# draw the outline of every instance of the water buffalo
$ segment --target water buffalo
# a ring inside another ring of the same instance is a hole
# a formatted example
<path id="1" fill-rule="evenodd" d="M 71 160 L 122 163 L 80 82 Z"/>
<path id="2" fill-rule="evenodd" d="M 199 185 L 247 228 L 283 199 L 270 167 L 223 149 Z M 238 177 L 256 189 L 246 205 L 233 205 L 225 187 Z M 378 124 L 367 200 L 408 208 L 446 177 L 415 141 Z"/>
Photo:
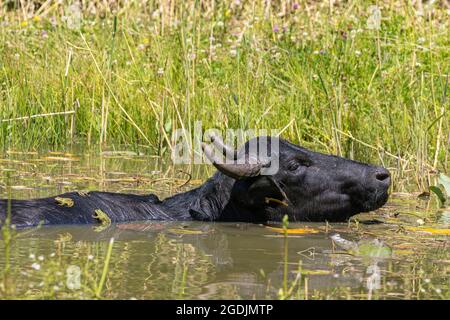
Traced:
<path id="1" fill-rule="evenodd" d="M 232 150 L 216 137 L 211 136 L 211 143 L 202 145 L 205 154 L 218 170 L 215 174 L 202 185 L 192 190 L 172 196 L 162 201 L 155 195 L 139 195 L 103 192 L 90 192 L 86 194 L 74 192 L 66 193 L 56 197 L 28 200 L 11 200 L 11 223 L 19 227 L 62 224 L 92 224 L 99 223 L 97 212 L 105 213 L 111 222 L 120 222 L 140 220 L 184 220 L 252 222 L 280 221 L 286 214 L 291 221 L 344 221 L 357 213 L 375 210 L 387 202 L 390 182 L 390 174 L 385 168 L 354 161 L 340 157 L 318 153 L 293 144 L 285 140 L 271 137 L 260 137 L 250 140 L 238 151 Z M 267 142 L 269 158 L 262 159 L 250 152 L 249 142 L 263 140 Z M 218 161 L 214 152 L 214 147 L 228 154 L 233 154 L 235 163 Z M 277 171 L 269 175 L 263 173 L 273 156 L 277 156 L 279 167 Z M 8 205 L 8 200 L 0 200 L 0 219 L 4 222 Z M 273 141 L 277 141 L 277 152 L 272 152 Z"/>

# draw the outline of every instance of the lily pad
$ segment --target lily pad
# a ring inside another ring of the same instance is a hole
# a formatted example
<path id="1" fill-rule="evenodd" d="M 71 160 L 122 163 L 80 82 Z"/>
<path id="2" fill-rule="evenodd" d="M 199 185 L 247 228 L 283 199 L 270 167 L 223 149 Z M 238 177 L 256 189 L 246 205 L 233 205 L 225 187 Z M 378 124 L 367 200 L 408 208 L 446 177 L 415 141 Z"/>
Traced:
<path id="1" fill-rule="evenodd" d="M 316 229 L 310 228 L 293 228 L 289 229 L 289 228 L 285 230 L 287 230 L 287 234 L 312 234 L 319 233 L 320 231 Z M 267 229 L 280 233 L 284 233 L 285 232 L 283 228 L 279 228 L 266 226 Z"/>
<path id="2" fill-rule="evenodd" d="M 367 257 L 378 258 L 389 258 L 392 254 L 392 249 L 377 239 L 369 240 L 362 240 L 358 242 L 355 242 L 344 239 L 338 234 L 336 234 L 331 236 L 332 240 L 340 247 L 345 250 L 354 255 Z"/>
<path id="3" fill-rule="evenodd" d="M 390 257 L 392 254 L 392 249 L 389 247 L 385 245 L 380 241 L 377 239 L 370 241 L 363 241 L 359 243 L 358 244 L 358 248 L 357 253 L 360 255 L 369 257 L 386 258 Z"/>

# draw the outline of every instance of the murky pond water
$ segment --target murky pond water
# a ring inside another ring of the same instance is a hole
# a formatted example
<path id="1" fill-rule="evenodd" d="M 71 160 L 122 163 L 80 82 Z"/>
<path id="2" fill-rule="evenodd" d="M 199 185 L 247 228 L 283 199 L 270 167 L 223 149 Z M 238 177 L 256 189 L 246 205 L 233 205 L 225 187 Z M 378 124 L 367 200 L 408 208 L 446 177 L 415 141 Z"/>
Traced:
<path id="1" fill-rule="evenodd" d="M 287 234 L 277 225 L 264 225 L 237 223 L 175 222 L 137 222 L 114 225 L 100 232 L 91 226 L 55 226 L 17 231 L 8 247 L 0 240 L 0 267 L 3 272 L 0 285 L 0 298 L 14 297 L 25 298 L 91 298 L 96 296 L 109 299 L 166 299 L 170 298 L 205 299 L 226 299 L 281 298 L 284 289 L 289 299 L 449 299 L 450 273 L 449 231 L 450 213 L 438 208 L 432 199 L 423 200 L 409 194 L 398 194 L 393 196 L 388 204 L 377 212 L 356 216 L 358 222 L 336 224 L 314 223 L 291 223 Z M 1 156 L 0 198 L 6 198 L 6 185 L 10 184 L 13 198 L 36 198 L 76 190 L 97 190 L 141 193 L 156 193 L 160 198 L 197 186 L 214 171 L 209 167 L 170 167 L 163 160 L 140 155 L 134 152 L 97 152 L 71 153 L 45 152 L 31 153 L 9 152 Z M 108 249 L 112 247 L 108 265 Z"/>

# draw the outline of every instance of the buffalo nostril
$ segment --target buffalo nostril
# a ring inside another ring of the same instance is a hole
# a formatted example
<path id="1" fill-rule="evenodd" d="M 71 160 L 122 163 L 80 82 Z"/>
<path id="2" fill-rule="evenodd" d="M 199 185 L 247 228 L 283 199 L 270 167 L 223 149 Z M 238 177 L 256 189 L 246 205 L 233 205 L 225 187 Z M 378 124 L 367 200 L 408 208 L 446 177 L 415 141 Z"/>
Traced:
<path id="1" fill-rule="evenodd" d="M 376 172 L 375 178 L 380 181 L 383 182 L 387 180 L 390 176 L 388 172 L 378 172 L 377 174 Z"/>

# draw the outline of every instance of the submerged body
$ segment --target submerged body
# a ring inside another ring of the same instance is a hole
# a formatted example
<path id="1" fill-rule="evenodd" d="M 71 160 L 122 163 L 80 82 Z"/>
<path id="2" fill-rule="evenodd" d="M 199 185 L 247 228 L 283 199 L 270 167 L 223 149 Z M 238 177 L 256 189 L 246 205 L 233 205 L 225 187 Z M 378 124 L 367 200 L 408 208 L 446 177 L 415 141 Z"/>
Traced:
<path id="1" fill-rule="evenodd" d="M 95 213 L 99 210 L 105 214 L 112 223 L 143 220 L 188 220 L 257 222 L 280 221 L 286 214 L 291 221 L 344 221 L 353 215 L 377 209 L 387 201 L 390 182 L 389 172 L 384 168 L 354 161 L 339 157 L 317 153 L 280 139 L 279 151 L 276 156 L 279 160 L 279 167 L 276 173 L 269 175 L 260 174 L 264 165 L 259 159 L 255 165 L 250 163 L 226 165 L 219 164 L 206 147 L 205 153 L 219 171 L 198 188 L 170 197 L 162 201 L 155 195 L 141 195 L 101 192 L 78 193 L 73 192 L 47 198 L 28 200 L 11 200 L 11 224 L 21 227 L 40 225 L 73 224 L 92 224 L 101 223 Z M 0 221 L 5 221 L 8 208 L 8 200 L 0 200 Z M 248 143 L 240 150 L 240 154 L 249 157 L 246 147 Z M 212 140 L 215 146 L 227 148 L 220 142 Z M 274 139 L 269 137 L 268 144 Z"/>
<path id="2" fill-rule="evenodd" d="M 32 200 L 11 200 L 11 212 L 12 224 L 21 227 L 42 224 L 46 225 L 65 224 L 69 221 L 72 224 L 94 224 L 99 222 L 94 213 L 96 210 L 100 210 L 106 214 L 111 220 L 111 222 L 123 222 L 133 220 L 150 220 L 154 219 L 161 220 L 184 220 L 187 215 L 169 215 L 159 208 L 159 201 L 156 196 L 151 196 L 103 192 L 91 192 L 82 195 L 76 192 L 70 192 L 58 196 Z M 70 199 L 74 205 L 68 206 L 61 203 L 61 199 Z M 0 208 L 7 208 L 7 200 L 0 200 Z"/>

